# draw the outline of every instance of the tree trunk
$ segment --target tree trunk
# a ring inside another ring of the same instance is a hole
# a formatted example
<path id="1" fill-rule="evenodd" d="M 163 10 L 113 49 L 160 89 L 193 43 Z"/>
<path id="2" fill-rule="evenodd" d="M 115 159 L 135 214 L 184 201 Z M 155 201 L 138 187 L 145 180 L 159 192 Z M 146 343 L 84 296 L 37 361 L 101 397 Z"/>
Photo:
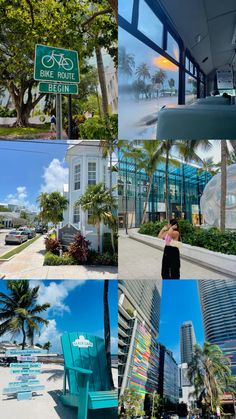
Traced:
<path id="1" fill-rule="evenodd" d="M 12 98 L 17 114 L 17 119 L 14 126 L 21 127 L 27 127 L 29 124 L 29 118 L 31 112 L 39 102 L 45 95 L 45 93 L 40 94 L 37 99 L 33 101 L 32 94 L 32 88 L 35 83 L 34 79 L 23 81 L 18 89 L 15 85 L 13 81 L 9 81 L 7 86 L 10 94 Z M 24 97 L 27 96 L 27 100 L 26 97 Z M 26 103 L 25 101 L 26 98 Z"/>
<path id="2" fill-rule="evenodd" d="M 102 101 L 102 106 L 104 115 L 107 115 L 108 113 L 108 99 L 105 74 L 104 68 L 102 55 L 101 48 L 98 46 L 95 47 L 95 48 L 97 63 L 97 67 L 99 79 L 100 87 L 101 87 Z"/>
<path id="3" fill-rule="evenodd" d="M 227 184 L 227 144 L 226 140 L 221 140 L 221 198 L 220 205 L 221 203 L 220 214 L 220 228 L 221 232 L 224 232 L 225 230 L 226 208 L 226 204 Z"/>
<path id="4" fill-rule="evenodd" d="M 113 11 L 114 17 L 115 15 L 116 23 L 118 23 L 118 0 L 109 0 L 110 5 Z"/>
<path id="5" fill-rule="evenodd" d="M 110 183 L 109 187 L 110 189 L 110 193 L 112 193 L 112 151 L 109 152 L 110 166 L 109 177 L 110 177 L 109 181 Z"/>
<path id="6" fill-rule="evenodd" d="M 107 364 L 108 372 L 112 389 L 114 389 L 114 386 L 112 374 L 111 356 L 110 329 L 110 324 L 109 307 L 108 298 L 109 284 L 109 280 L 105 280 L 104 283 L 104 331 L 105 347 Z"/>
<path id="7" fill-rule="evenodd" d="M 169 166 L 169 155 L 168 144 L 167 146 L 166 156 L 165 169 L 165 181 L 166 197 L 165 202 L 166 200 L 166 219 L 169 220 L 169 176 L 168 172 Z"/>
<path id="8" fill-rule="evenodd" d="M 26 342 L 26 333 L 24 327 L 24 322 L 22 325 L 22 326 L 23 341 L 22 342 L 22 350 L 26 349 L 25 348 Z"/>
<path id="9" fill-rule="evenodd" d="M 153 180 L 153 175 L 151 175 L 149 179 L 149 183 L 146 199 L 143 212 L 143 216 L 142 219 L 141 224 L 144 224 L 145 220 L 145 219 L 147 208 L 148 203 L 151 189 Z"/>
<path id="10" fill-rule="evenodd" d="M 113 253 L 115 253 L 115 248 L 114 237 L 114 233 L 111 227 L 110 232 L 111 238 L 111 242 Z"/>
<path id="11" fill-rule="evenodd" d="M 29 126 L 29 123 L 30 111 L 26 110 L 24 106 L 15 105 L 16 110 L 17 114 L 17 119 L 15 123 L 14 122 L 14 126 L 19 127 L 25 127 Z"/>
<path id="12" fill-rule="evenodd" d="M 234 150 L 235 153 L 236 151 L 236 140 L 231 140 L 230 142 Z"/>
<path id="13" fill-rule="evenodd" d="M 98 244 L 97 248 L 98 250 L 99 255 L 101 252 L 101 233 L 100 228 L 100 224 L 101 223 L 97 224 L 97 228 Z"/>

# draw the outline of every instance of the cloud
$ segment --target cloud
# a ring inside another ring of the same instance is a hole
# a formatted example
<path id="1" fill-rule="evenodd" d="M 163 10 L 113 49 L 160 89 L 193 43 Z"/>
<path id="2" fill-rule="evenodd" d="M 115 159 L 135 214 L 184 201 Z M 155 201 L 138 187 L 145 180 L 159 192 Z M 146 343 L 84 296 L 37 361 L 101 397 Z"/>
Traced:
<path id="1" fill-rule="evenodd" d="M 118 352 L 118 337 L 116 336 L 111 336 L 111 354 L 117 354 Z"/>
<path id="2" fill-rule="evenodd" d="M 63 185 L 67 183 L 68 183 L 69 170 L 63 166 L 63 163 L 58 160 L 59 159 L 54 158 L 47 167 L 44 168 L 43 179 L 43 183 L 40 188 L 40 192 L 45 192 L 50 193 L 56 191 L 63 193 Z"/>
<path id="3" fill-rule="evenodd" d="M 29 203 L 26 200 L 27 196 L 28 196 L 26 187 L 24 186 L 18 186 L 16 189 L 16 191 L 13 195 L 12 193 L 7 195 L 6 199 L 5 197 L 5 202 L 8 203 L 16 205 L 25 206 Z"/>
<path id="4" fill-rule="evenodd" d="M 62 353 L 61 345 L 61 341 L 60 338 L 62 333 L 59 332 L 57 328 L 57 324 L 55 319 L 51 319 L 53 320 L 49 320 L 48 326 L 43 326 L 40 336 L 35 336 L 35 343 L 45 344 L 46 342 L 50 341 L 52 345 L 50 350 L 51 352 Z"/>
<path id="5" fill-rule="evenodd" d="M 18 206 L 27 208 L 30 211 L 37 211 L 37 206 L 30 203 L 27 198 L 28 198 L 28 194 L 26 186 L 18 186 L 15 193 L 12 193 L 8 194 L 4 200 L 4 203 L 9 204 L 16 205 Z"/>
<path id="6" fill-rule="evenodd" d="M 79 286 L 83 285 L 85 281 L 79 281 L 68 280 L 60 282 L 51 282 L 47 285 L 37 280 L 37 285 L 40 285 L 37 302 L 38 304 L 42 304 L 46 302 L 50 304 L 50 308 L 49 311 L 52 311 L 53 315 L 63 315 L 64 312 L 70 313 L 70 307 L 64 302 L 68 296 L 70 292 Z M 31 281 L 31 285 L 35 287 L 36 281 Z"/>

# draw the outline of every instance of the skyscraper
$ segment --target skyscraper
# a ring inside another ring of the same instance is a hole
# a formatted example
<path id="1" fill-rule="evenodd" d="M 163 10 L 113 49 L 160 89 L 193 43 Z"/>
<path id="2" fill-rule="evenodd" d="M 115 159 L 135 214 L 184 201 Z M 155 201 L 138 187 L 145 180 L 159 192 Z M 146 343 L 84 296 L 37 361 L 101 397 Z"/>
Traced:
<path id="1" fill-rule="evenodd" d="M 192 360 L 193 352 L 194 345 L 196 344 L 196 339 L 192 321 L 186 321 L 181 325 L 180 332 L 180 343 L 181 359 L 181 363 L 185 363 L 189 364 Z"/>
<path id="2" fill-rule="evenodd" d="M 235 376 L 236 374 L 236 279 L 228 279 L 226 280 L 200 280 L 198 285 L 199 289 L 200 298 L 204 329 L 205 340 L 213 344 L 218 344 L 226 355 L 230 358 L 232 371 Z"/>
<path id="3" fill-rule="evenodd" d="M 118 330 L 119 338 L 118 342 L 119 368 L 119 387 L 121 395 L 124 391 L 124 389 L 130 387 L 135 389 L 144 396 L 146 392 L 151 392 L 157 389 L 158 384 L 159 362 L 159 348 L 156 343 L 159 327 L 161 292 L 161 281 L 135 280 L 137 281 L 119 281 L 119 307 Z"/>

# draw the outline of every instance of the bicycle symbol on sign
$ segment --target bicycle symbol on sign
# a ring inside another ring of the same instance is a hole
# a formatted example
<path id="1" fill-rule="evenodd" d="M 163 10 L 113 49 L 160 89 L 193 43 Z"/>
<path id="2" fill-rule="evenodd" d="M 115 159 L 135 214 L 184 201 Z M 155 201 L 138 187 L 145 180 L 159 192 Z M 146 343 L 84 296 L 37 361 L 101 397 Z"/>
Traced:
<path id="1" fill-rule="evenodd" d="M 68 71 L 72 70 L 74 65 L 72 60 L 69 58 L 64 57 L 64 55 L 63 53 L 57 54 L 53 49 L 52 54 L 43 56 L 41 61 L 42 61 L 43 66 L 49 69 L 53 67 L 56 64 L 58 64 L 58 66 L 63 68 L 66 71 Z"/>

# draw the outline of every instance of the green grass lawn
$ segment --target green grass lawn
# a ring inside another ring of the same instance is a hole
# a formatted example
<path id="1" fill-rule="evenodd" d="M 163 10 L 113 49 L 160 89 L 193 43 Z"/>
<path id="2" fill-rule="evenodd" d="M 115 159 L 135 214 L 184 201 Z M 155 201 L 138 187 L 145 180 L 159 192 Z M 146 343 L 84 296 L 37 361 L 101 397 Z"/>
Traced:
<path id="1" fill-rule="evenodd" d="M 29 135 L 39 134 L 50 130 L 50 125 L 49 123 L 45 123 L 47 124 L 38 125 L 27 127 L 22 128 L 16 127 L 1 127 L 0 125 L 0 137 L 2 136 L 9 135 L 18 136 L 22 136 L 26 137 Z"/>
<path id="2" fill-rule="evenodd" d="M 26 248 L 34 242 L 40 237 L 40 235 L 36 235 L 35 237 L 22 244 L 18 246 L 14 249 L 0 256 L 0 260 L 4 260 L 8 259 L 16 254 L 20 253 L 20 252 Z"/>

